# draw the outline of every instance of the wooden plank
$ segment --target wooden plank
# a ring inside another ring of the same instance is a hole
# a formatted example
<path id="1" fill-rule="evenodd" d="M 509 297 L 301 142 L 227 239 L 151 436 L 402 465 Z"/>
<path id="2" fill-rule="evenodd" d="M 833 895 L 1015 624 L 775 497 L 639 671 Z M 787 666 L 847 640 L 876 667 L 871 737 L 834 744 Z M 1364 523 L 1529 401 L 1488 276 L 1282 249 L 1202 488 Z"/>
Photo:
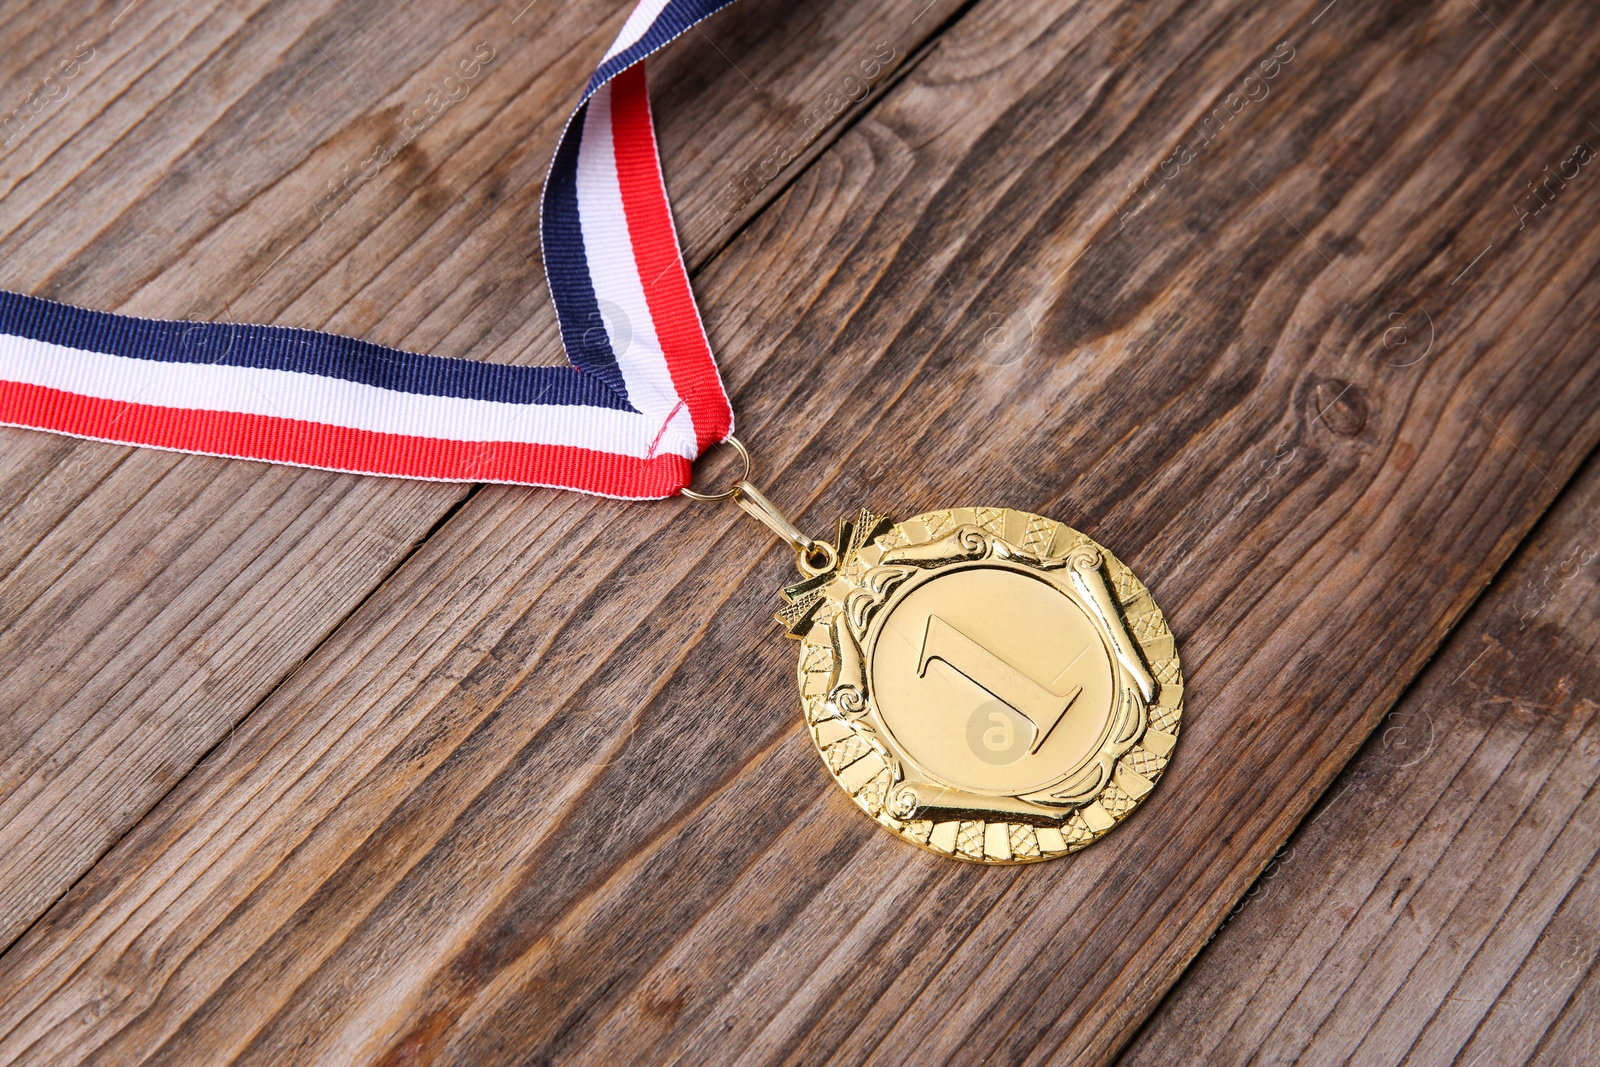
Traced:
<path id="1" fill-rule="evenodd" d="M 449 6 L 276 3 L 202 8 L 151 2 L 107 12 L 89 3 L 15 13 L 4 30 L 20 47 L 0 64 L 0 100 L 28 100 L 63 56 L 84 55 L 38 113 L 15 126 L 0 163 L 0 285 L 95 307 L 155 316 L 274 322 L 331 329 L 426 352 L 526 363 L 560 358 L 538 260 L 537 206 L 545 165 L 579 87 L 633 5 L 623 1 L 522 10 L 481 2 Z M 133 450 L 0 428 L 0 945 L 8 944 L 309 654 L 469 490 Z M 942 1 L 911 25 L 901 3 L 789 6 L 755 0 L 692 34 L 655 66 L 660 135 L 688 257 L 696 269 L 846 125 L 956 6 Z M 341 185 L 408 114 L 423 132 L 374 177 Z M 435 117 L 412 108 L 466 92 Z"/>
<path id="2" fill-rule="evenodd" d="M 984 493 L 1085 527 L 1148 577 L 1183 643 L 1191 704 L 1176 763 L 1159 789 L 1112 839 L 1063 864 L 982 871 L 906 850 L 860 818 L 826 780 L 795 719 L 786 647 L 759 643 L 786 555 L 735 515 L 671 504 L 631 506 L 500 488 L 477 493 L 206 760 L 0 960 L 0 1056 L 19 1059 L 388 1061 L 663 1060 L 1104 1060 L 1129 1035 L 1600 437 L 1593 331 L 1600 307 L 1592 229 L 1600 197 L 1579 183 L 1520 231 L 1502 194 L 1569 150 L 1594 102 L 1597 29 L 1575 3 L 1495 14 L 1566 95 L 1556 96 L 1473 11 L 1346 3 L 1331 9 L 1166 3 L 1135 8 L 978 3 L 901 83 L 706 268 L 698 284 L 744 420 L 786 502 L 813 528 L 864 501 L 903 513 Z M 1168 182 L 1146 178 L 1286 40 L 1294 57 Z M 1386 329 L 1420 307 L 1445 326 L 1420 360 L 1383 348 Z M 1012 350 L 993 315 L 1033 340 Z"/>
<path id="3" fill-rule="evenodd" d="M 1600 522 L 1600 462 L 1594 456 L 1425 671 L 1244 898 L 1118 1062 L 1124 1065 L 1274 1061 L 1390 1063 L 1594 1063 L 1600 1056 L 1595 962 L 1600 958 L 1600 791 Z"/>

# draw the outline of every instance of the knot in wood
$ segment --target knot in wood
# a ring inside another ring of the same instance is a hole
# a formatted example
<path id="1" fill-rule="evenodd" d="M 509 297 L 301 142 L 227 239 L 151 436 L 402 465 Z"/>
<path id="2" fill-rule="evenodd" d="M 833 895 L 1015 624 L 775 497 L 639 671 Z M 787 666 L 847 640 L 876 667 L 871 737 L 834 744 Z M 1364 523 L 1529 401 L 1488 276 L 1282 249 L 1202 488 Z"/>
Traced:
<path id="1" fill-rule="evenodd" d="M 1312 394 L 1316 411 L 1313 421 L 1320 421 L 1338 437 L 1355 437 L 1364 429 L 1368 416 L 1368 406 L 1363 390 L 1354 384 L 1337 379 L 1329 379 L 1318 382 Z"/>

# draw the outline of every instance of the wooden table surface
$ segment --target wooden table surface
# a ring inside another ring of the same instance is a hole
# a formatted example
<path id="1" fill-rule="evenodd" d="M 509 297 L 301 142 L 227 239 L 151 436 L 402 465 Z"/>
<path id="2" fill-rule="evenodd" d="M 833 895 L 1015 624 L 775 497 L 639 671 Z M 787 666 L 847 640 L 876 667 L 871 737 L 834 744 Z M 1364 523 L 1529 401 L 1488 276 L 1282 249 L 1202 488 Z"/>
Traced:
<path id="1" fill-rule="evenodd" d="M 828 778 L 798 719 L 790 646 L 769 623 L 789 554 L 731 508 L 351 476 L 0 431 L 0 1063 L 201 1063 L 1594 1063 L 1600 1056 L 1600 459 L 1600 183 L 1600 22 L 1582 0 L 1036 2 L 1032 0 L 742 0 L 650 64 L 663 164 L 697 295 L 764 486 L 812 530 L 864 504 L 900 517 L 946 504 L 995 503 L 1054 515 L 1110 546 L 1146 580 L 1173 624 L 1187 678 L 1184 737 L 1158 790 L 1103 843 L 1046 865 L 979 869 L 908 849 L 864 820 Z M 562 358 L 538 258 L 537 197 L 558 130 L 630 2 L 74 1 L 1 5 L 0 287 L 132 315 L 304 325 L 434 354 L 525 364 Z M 421 108 L 421 134 L 397 147 L 398 121 Z M 443 81 L 476 57 L 465 91 Z"/>

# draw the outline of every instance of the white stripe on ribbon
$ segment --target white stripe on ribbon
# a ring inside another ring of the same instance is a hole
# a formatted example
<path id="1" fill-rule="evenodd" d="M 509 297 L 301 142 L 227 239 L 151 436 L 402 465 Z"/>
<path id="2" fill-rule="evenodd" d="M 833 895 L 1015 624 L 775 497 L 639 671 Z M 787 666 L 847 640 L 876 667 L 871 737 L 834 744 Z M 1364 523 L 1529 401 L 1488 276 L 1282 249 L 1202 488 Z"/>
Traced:
<path id="1" fill-rule="evenodd" d="M 336 378 L 275 369 L 147 360 L 76 349 L 12 335 L 0 335 L 0 379 L 108 400 L 187 410 L 223 411 L 320 423 L 359 430 L 461 441 L 565 445 L 609 451 L 641 459 L 667 452 L 694 458 L 694 435 L 662 433 L 665 412 L 653 415 L 577 405 L 521 404 L 400 392 Z"/>
<path id="2" fill-rule="evenodd" d="M 679 404 L 679 397 L 657 335 L 639 271 L 619 182 L 613 137 L 611 84 L 607 84 L 590 99 L 577 162 L 579 217 L 592 286 L 602 307 L 609 304 L 623 315 L 623 322 L 605 322 L 630 401 L 639 410 L 665 421 Z"/>
<path id="3" fill-rule="evenodd" d="M 602 59 L 601 64 L 616 56 L 639 41 L 671 0 L 641 0 L 624 24 L 618 36 L 609 50 Z"/>

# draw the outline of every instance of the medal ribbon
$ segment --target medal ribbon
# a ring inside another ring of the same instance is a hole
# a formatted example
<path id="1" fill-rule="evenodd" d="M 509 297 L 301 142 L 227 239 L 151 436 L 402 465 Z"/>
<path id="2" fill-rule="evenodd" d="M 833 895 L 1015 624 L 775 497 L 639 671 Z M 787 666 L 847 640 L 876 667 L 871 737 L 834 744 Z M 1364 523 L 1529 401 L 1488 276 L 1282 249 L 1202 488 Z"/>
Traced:
<path id="1" fill-rule="evenodd" d="M 689 483 L 692 462 L 702 450 L 732 433 L 732 413 L 690 289 L 663 183 L 645 81 L 644 58 L 733 0 L 641 0 L 598 67 L 559 139 L 540 202 L 544 266 L 570 366 L 524 367 L 415 354 L 309 329 L 149 320 L 72 307 L 31 296 L 0 292 L 0 423 L 97 440 L 335 470 L 425 479 L 535 484 L 632 499 L 669 497 Z"/>

